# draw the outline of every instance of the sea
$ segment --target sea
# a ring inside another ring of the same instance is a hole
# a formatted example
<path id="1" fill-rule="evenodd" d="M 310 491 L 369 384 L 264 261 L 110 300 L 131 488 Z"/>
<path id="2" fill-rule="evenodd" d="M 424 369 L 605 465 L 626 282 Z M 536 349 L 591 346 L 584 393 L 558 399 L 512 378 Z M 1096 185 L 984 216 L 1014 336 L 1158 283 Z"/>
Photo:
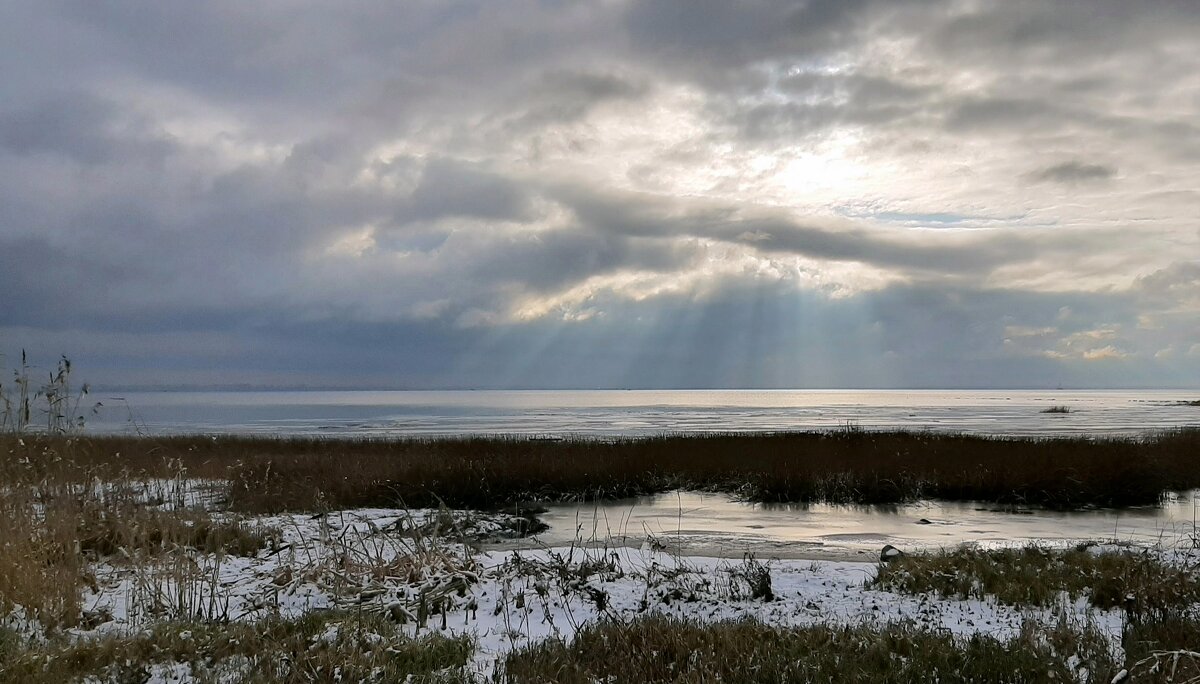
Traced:
<path id="1" fill-rule="evenodd" d="M 102 404 L 86 418 L 86 431 L 95 434 L 221 434 L 350 437 L 505 435 L 608 438 L 678 433 L 755 432 L 856 429 L 871 430 L 923 430 L 977 434 L 1037 436 L 1097 435 L 1138 435 L 1179 427 L 1200 426 L 1200 407 L 1188 403 L 1200 398 L 1200 391 L 1170 390 L 594 390 L 554 391 L 525 390 L 517 391 L 209 391 L 95 392 L 88 400 Z"/>

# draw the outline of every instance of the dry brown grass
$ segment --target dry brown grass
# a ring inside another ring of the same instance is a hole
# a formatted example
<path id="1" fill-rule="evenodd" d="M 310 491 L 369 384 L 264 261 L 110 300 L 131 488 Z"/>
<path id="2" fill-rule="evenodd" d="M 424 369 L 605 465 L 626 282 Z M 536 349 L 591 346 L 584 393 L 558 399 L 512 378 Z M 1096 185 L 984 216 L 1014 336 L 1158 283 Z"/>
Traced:
<path id="1" fill-rule="evenodd" d="M 194 509 L 160 510 L 130 503 L 107 505 L 93 501 L 84 501 L 77 510 L 79 548 L 83 553 L 91 552 L 101 556 L 177 548 L 185 548 L 207 553 L 223 553 L 240 556 L 253 555 L 265 546 L 270 532 L 239 521 L 214 519 L 208 512 Z"/>
<path id="2" fill-rule="evenodd" d="M 88 582 L 85 563 L 74 547 L 78 519 L 62 514 L 56 510 L 43 510 L 30 492 L 0 491 L 0 610 L 4 615 L 20 604 L 30 617 L 40 620 L 50 628 L 74 624 L 79 618 L 81 586 Z"/>
<path id="3" fill-rule="evenodd" d="M 74 438 L 72 459 L 105 476 L 166 476 L 174 469 L 191 477 L 228 478 L 233 509 L 253 513 L 399 505 L 497 509 L 528 501 L 615 498 L 686 488 L 730 492 L 753 501 L 867 503 L 892 503 L 920 499 L 969 500 L 1059 507 L 1144 505 L 1158 503 L 1165 492 L 1200 487 L 1200 429 L 1171 431 L 1144 439 L 1010 438 L 925 433 L 844 431 L 831 433 L 677 436 L 634 439 L 540 441 L 518 438 L 354 440 L 184 437 L 168 438 L 104 437 Z M 51 451 L 62 450 L 64 438 L 39 438 L 39 444 Z M 0 437 L 0 455 L 9 450 L 12 438 Z"/>
<path id="4" fill-rule="evenodd" d="M 91 559 L 104 557 L 115 563 L 138 563 L 150 556 L 188 550 L 221 554 L 253 554 L 265 545 L 271 533 L 226 516 L 216 516 L 188 498 L 190 491 L 176 464 L 174 475 L 147 481 L 75 458 L 75 440 L 42 440 L 29 436 L 9 438 L 0 459 L 0 570 L 0 612 L 5 614 L 20 605 L 28 617 L 51 629 L 75 625 L 81 620 L 80 597 L 83 589 L 96 583 L 89 569 Z M 164 464 L 161 476 L 171 475 L 169 464 Z"/>

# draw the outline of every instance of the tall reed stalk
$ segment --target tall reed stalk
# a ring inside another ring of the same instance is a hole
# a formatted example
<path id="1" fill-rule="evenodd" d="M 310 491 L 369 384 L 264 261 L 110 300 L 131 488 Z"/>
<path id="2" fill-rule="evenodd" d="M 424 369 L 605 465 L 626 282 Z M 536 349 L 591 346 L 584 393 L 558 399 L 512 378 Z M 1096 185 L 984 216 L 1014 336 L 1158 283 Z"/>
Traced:
<path id="1" fill-rule="evenodd" d="M 0 432 L 21 434 L 35 427 L 35 412 L 45 417 L 45 432 L 49 434 L 68 434 L 82 430 L 86 422 L 84 402 L 90 391 L 89 384 L 83 384 L 77 393 L 72 389 L 71 380 L 72 363 L 65 355 L 60 357 L 54 371 L 50 372 L 44 385 L 36 386 L 33 381 L 34 367 L 29 364 L 26 351 L 22 349 L 20 365 L 12 371 L 12 380 L 7 384 L 0 382 Z M 102 405 L 98 402 L 91 407 L 91 413 L 97 412 Z M 38 420 L 37 428 L 42 427 Z"/>

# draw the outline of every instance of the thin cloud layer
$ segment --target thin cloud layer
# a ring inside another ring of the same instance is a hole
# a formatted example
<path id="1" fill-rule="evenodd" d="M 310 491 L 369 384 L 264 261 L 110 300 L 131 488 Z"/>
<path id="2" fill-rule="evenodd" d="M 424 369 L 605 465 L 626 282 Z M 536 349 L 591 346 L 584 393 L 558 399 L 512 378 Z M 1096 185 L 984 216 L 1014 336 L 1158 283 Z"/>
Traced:
<path id="1" fill-rule="evenodd" d="M 0 352 L 70 353 L 103 384 L 230 384 L 406 387 L 791 386 L 1196 386 L 1200 379 L 1200 50 L 1200 9 L 1193 2 L 721 1 L 302 3 L 50 2 L 8 2 L 0 14 Z"/>

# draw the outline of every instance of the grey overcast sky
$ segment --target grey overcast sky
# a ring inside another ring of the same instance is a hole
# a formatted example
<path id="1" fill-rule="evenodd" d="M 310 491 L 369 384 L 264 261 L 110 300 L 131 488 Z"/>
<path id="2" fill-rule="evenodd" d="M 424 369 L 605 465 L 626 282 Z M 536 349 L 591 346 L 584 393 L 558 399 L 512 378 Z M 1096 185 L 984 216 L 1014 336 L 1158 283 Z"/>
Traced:
<path id="1" fill-rule="evenodd" d="M 9 365 L 22 346 L 45 366 L 65 352 L 94 383 L 113 385 L 412 387 L 1200 387 L 1200 1 L 675 0 L 135 1 L 7 0 L 0 5 L 0 344 Z"/>

